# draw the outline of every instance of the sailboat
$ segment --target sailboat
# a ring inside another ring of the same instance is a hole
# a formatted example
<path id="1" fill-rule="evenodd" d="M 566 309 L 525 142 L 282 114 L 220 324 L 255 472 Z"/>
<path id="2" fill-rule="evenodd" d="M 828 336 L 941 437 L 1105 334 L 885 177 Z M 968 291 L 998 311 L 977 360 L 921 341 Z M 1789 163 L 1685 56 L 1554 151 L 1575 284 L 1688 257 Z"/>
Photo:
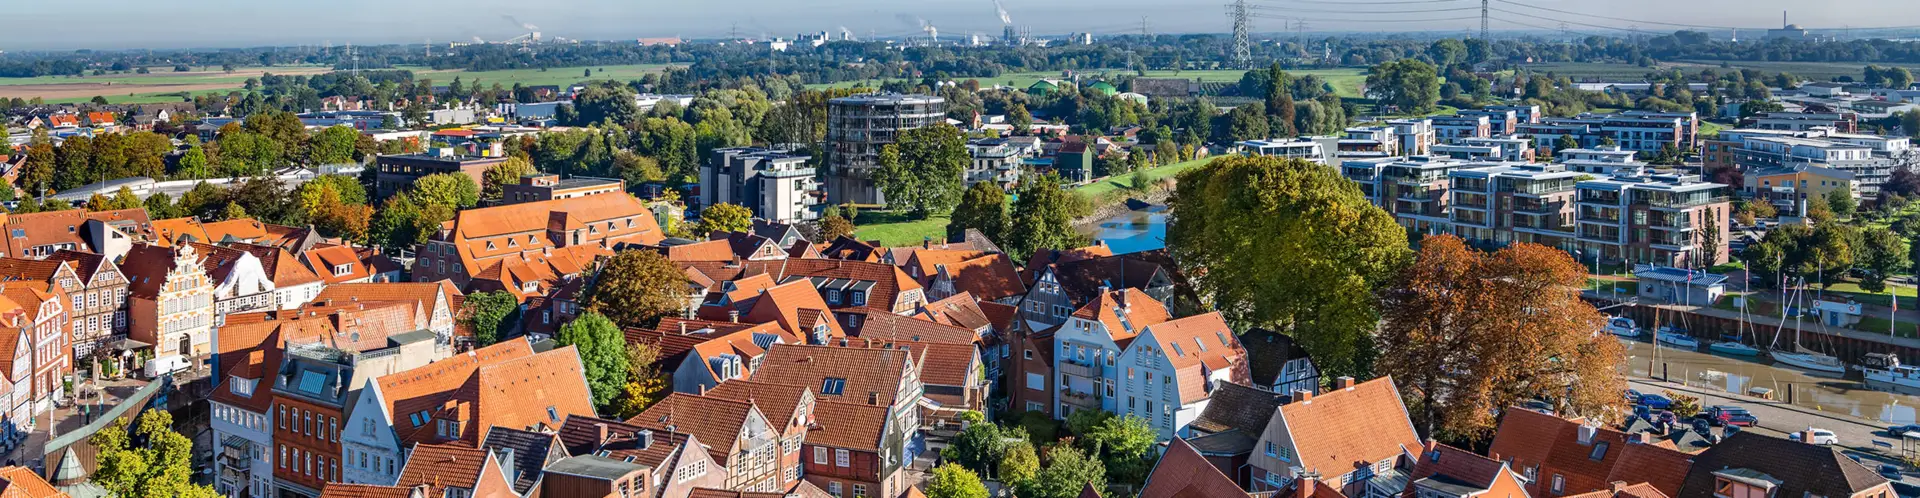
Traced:
<path id="1" fill-rule="evenodd" d="M 1744 344 L 1745 332 L 1750 322 L 1747 312 L 1747 306 L 1741 306 L 1741 319 L 1737 335 L 1731 340 L 1722 340 L 1711 343 L 1708 347 L 1711 352 L 1727 355 L 1743 357 L 1758 357 L 1760 349 Z"/>
<path id="2" fill-rule="evenodd" d="M 1794 301 L 1794 315 L 1796 324 L 1793 351 L 1774 351 L 1769 355 L 1776 362 L 1811 372 L 1827 373 L 1844 375 L 1846 370 L 1844 363 L 1835 357 L 1806 349 L 1800 344 L 1802 308 L 1798 305 L 1803 301 L 1805 281 L 1801 279 L 1801 289 L 1796 290 Z"/>
<path id="3" fill-rule="evenodd" d="M 1660 343 L 1673 347 L 1689 350 L 1697 350 L 1700 345 L 1699 341 L 1688 334 L 1686 330 L 1671 326 L 1664 326 L 1659 328 L 1655 339 Z"/>

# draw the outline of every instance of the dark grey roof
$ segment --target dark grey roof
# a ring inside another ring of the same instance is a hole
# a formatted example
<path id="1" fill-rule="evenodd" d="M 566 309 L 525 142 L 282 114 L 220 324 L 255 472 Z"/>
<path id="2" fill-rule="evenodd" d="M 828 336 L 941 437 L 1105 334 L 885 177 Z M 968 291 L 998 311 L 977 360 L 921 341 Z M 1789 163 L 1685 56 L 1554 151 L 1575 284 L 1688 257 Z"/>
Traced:
<path id="1" fill-rule="evenodd" d="M 1232 383 L 1221 383 L 1219 387 L 1213 392 L 1207 405 L 1191 425 L 1194 430 L 1210 433 L 1221 433 L 1235 430 L 1254 435 L 1262 433 L 1276 410 L 1282 405 L 1283 396 L 1264 390 Z"/>
<path id="2" fill-rule="evenodd" d="M 1228 431 L 1200 436 L 1186 441 L 1204 456 L 1226 456 L 1250 454 L 1257 445 L 1257 434 L 1250 434 L 1236 430 Z"/>
<path id="3" fill-rule="evenodd" d="M 516 493 L 524 495 L 538 482 L 543 468 L 548 464 L 548 458 L 559 444 L 556 436 L 552 434 L 528 431 L 496 426 L 489 429 L 482 442 L 482 447 L 491 452 L 502 457 L 503 464 L 509 465 L 508 475 L 513 478 L 513 483 Z M 512 449 L 511 461 L 504 458 L 505 449 Z"/>
<path id="4" fill-rule="evenodd" d="M 1470 496 L 1486 489 L 1441 475 L 1429 476 L 1415 481 L 1416 486 L 1435 490 L 1450 496 Z"/>
<path id="5" fill-rule="evenodd" d="M 1865 466 L 1844 456 L 1838 450 L 1743 431 L 1735 434 L 1718 444 L 1697 455 L 1677 498 L 1713 498 L 1715 479 L 1714 472 L 1741 469 L 1759 472 L 1780 480 L 1781 484 L 1770 495 L 1780 497 L 1822 496 L 1831 497 L 1852 496 L 1862 491 L 1888 483 L 1886 479 Z"/>
<path id="6" fill-rule="evenodd" d="M 389 344 L 395 346 L 436 339 L 437 335 L 433 331 L 425 329 L 390 335 L 388 338 Z"/>
<path id="7" fill-rule="evenodd" d="M 641 465 L 593 455 L 587 455 L 564 458 L 546 467 L 545 472 L 609 480 L 618 479 L 634 472 L 646 468 Z"/>
<path id="8" fill-rule="evenodd" d="M 1247 350 L 1250 372 L 1253 382 L 1263 384 L 1274 383 L 1280 376 L 1286 363 L 1299 358 L 1310 358 L 1309 353 L 1289 336 L 1276 331 L 1262 328 L 1254 328 L 1243 334 L 1240 341 Z"/>

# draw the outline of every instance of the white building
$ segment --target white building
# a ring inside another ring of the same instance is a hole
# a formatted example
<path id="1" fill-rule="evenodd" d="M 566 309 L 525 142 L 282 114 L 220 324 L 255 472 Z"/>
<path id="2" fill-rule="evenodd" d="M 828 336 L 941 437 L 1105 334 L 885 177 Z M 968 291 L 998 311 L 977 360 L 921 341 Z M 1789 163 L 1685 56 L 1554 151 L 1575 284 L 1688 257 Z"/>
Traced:
<path id="1" fill-rule="evenodd" d="M 1156 402 L 1151 400 L 1135 400 L 1140 409 L 1125 411 L 1125 398 L 1118 395 L 1124 383 L 1153 382 L 1135 377 L 1123 377 L 1124 374 L 1142 374 L 1130 368 L 1123 368 L 1121 343 L 1136 341 L 1144 327 L 1168 321 L 1169 315 L 1163 304 L 1139 290 L 1128 288 L 1118 291 L 1105 290 L 1071 315 L 1055 332 L 1054 341 L 1059 347 L 1054 357 L 1055 384 L 1062 389 L 1055 394 L 1055 415 L 1063 420 L 1075 410 L 1095 409 L 1115 413 L 1157 413 Z M 1145 373 L 1145 379 L 1152 379 L 1153 374 Z"/>
<path id="2" fill-rule="evenodd" d="M 1145 326 L 1139 336 L 1129 343 L 1120 356 L 1119 364 L 1128 374 L 1117 397 L 1125 399 L 1126 406 L 1116 413 L 1136 415 L 1144 419 L 1159 432 L 1159 439 L 1170 439 L 1177 435 L 1191 437 L 1188 425 L 1202 413 L 1217 382 L 1248 383 L 1250 379 L 1246 351 L 1218 311 Z"/>
<path id="3" fill-rule="evenodd" d="M 262 379 L 270 381 L 271 369 L 278 368 L 278 362 L 268 362 L 266 352 L 256 351 L 243 363 L 216 377 L 219 384 L 210 400 L 212 438 L 216 446 L 214 461 L 215 489 L 226 496 L 240 496 L 244 492 L 255 497 L 270 496 L 274 486 L 272 445 L 271 386 L 261 386 Z"/>

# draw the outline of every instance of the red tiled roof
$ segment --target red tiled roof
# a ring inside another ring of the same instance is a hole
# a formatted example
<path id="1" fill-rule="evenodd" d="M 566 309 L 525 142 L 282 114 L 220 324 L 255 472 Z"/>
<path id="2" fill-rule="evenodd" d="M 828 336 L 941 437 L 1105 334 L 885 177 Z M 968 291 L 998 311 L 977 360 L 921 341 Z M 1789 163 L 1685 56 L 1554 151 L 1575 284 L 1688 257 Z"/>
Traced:
<path id="1" fill-rule="evenodd" d="M 1668 498 L 1670 497 L 1649 483 L 1643 482 L 1636 484 L 1627 484 L 1623 481 L 1611 482 L 1609 488 L 1581 494 L 1569 495 L 1565 498 Z"/>
<path id="2" fill-rule="evenodd" d="M 894 314 L 859 310 L 845 313 L 861 316 L 861 324 L 856 338 L 878 343 L 913 342 L 925 342 L 955 344 L 974 344 L 982 338 L 974 330 Z"/>
<path id="3" fill-rule="evenodd" d="M 872 400 L 874 404 L 883 406 L 895 403 L 912 403 L 918 400 L 898 400 L 906 376 L 912 373 L 915 365 L 908 352 L 888 349 L 871 349 L 797 345 L 775 345 L 769 349 L 760 369 L 755 371 L 752 380 L 796 384 L 815 389 L 818 400 L 837 400 L 865 404 Z M 839 394 L 821 390 L 825 379 L 838 379 L 843 386 Z"/>
<path id="4" fill-rule="evenodd" d="M 942 274 L 953 281 L 955 290 L 972 293 L 981 299 L 992 301 L 1026 294 L 1027 288 L 1010 259 L 1004 254 L 994 253 L 944 265 L 937 269 Z"/>
<path id="5" fill-rule="evenodd" d="M 1182 438 L 1176 438 L 1169 442 L 1168 448 L 1152 469 L 1140 493 L 1139 498 L 1205 498 L 1245 497 L 1250 496 Z"/>
<path id="6" fill-rule="evenodd" d="M 1180 394 L 1182 403 L 1191 403 L 1207 398 L 1208 372 L 1229 371 L 1231 381 L 1244 384 L 1250 380 L 1246 352 L 1219 312 L 1213 312 L 1144 326 L 1147 333 L 1157 342 L 1156 346 L 1181 379 Z"/>
<path id="7" fill-rule="evenodd" d="M 787 423 L 805 408 L 803 404 L 810 406 L 812 402 L 811 390 L 804 386 L 751 381 L 742 379 L 735 379 L 726 381 L 707 391 L 706 396 L 711 397 L 751 403 L 758 407 L 773 426 L 780 427 Z"/>
<path id="8" fill-rule="evenodd" d="M 323 488 L 319 498 L 411 498 L 414 487 L 388 486 L 361 484 L 352 484 L 336 482 L 330 482 Z"/>
<path id="9" fill-rule="evenodd" d="M 529 344 L 521 340 L 509 340 L 470 352 L 450 357 L 428 365 L 374 379 L 381 397 L 387 404 L 387 413 L 396 432 L 404 442 L 430 441 L 434 436 L 434 423 L 413 424 L 415 417 L 422 412 L 434 417 L 460 415 L 444 413 L 449 404 L 459 407 L 461 400 L 471 404 L 480 386 L 475 374 L 482 366 L 502 364 L 534 355 Z M 467 427 L 462 432 L 476 435 L 470 439 L 463 437 L 463 441 L 476 440 L 488 427 Z"/>
<path id="10" fill-rule="evenodd" d="M 585 455 L 607 450 L 610 458 L 621 459 L 633 457 L 636 464 L 657 468 L 675 455 L 682 447 L 691 443 L 703 444 L 698 438 L 685 433 L 661 431 L 613 420 L 600 419 L 588 416 L 570 416 L 564 420 L 557 433 L 570 455 Z M 651 431 L 651 442 L 644 445 L 634 436 L 641 431 Z M 600 429 L 602 425 L 606 426 L 607 440 L 600 440 Z"/>
<path id="11" fill-rule="evenodd" d="M 757 411 L 755 404 L 716 397 L 691 395 L 683 393 L 672 393 L 626 422 L 631 425 L 646 427 L 662 430 L 672 426 L 672 431 L 691 434 L 708 444 L 707 450 L 716 463 L 725 466 L 734 450 L 734 443 L 740 439 L 741 430 Z"/>
<path id="12" fill-rule="evenodd" d="M 334 284 L 368 278 L 372 274 L 351 246 L 324 244 L 314 247 L 301 254 L 301 258 L 308 268 L 328 284 Z M 348 271 L 344 273 L 335 273 L 335 269 L 343 266 Z"/>
<path id="13" fill-rule="evenodd" d="M 1538 466 L 1538 475 L 1558 474 L 1565 477 L 1561 488 L 1568 493 L 1582 493 L 1609 488 L 1611 482 L 1622 479 L 1649 482 L 1670 496 L 1677 495 L 1691 456 L 1677 450 L 1631 442 L 1632 436 L 1607 427 L 1593 427 L 1586 443 L 1581 442 L 1582 421 L 1565 419 L 1526 409 L 1510 409 L 1505 411 L 1489 450 L 1495 458 L 1507 461 L 1518 471 Z M 1608 447 L 1598 460 L 1591 457 L 1602 443 Z M 1547 489 L 1537 480 L 1528 490 L 1537 492 Z M 1628 451 L 1634 452 L 1633 459 L 1625 456 Z"/>
<path id="14" fill-rule="evenodd" d="M 829 328 L 828 337 L 833 338 L 845 337 L 846 333 L 835 320 L 818 320 L 819 313 L 827 311 L 829 307 L 810 280 L 800 279 L 766 289 L 742 317 L 743 321 L 755 323 L 775 322 L 792 334 L 802 337 L 812 337 L 815 325 L 824 324 Z M 813 310 L 816 320 L 803 320 L 802 310 Z"/>
<path id="15" fill-rule="evenodd" d="M 1397 456 L 1418 451 L 1422 446 L 1391 377 L 1381 377 L 1344 389 L 1334 390 L 1281 406 L 1280 413 L 1286 422 L 1300 465 L 1328 476 L 1345 474 L 1361 465 L 1368 465 Z"/>
<path id="16" fill-rule="evenodd" d="M 1166 322 L 1172 317 L 1164 305 L 1144 292 L 1132 287 L 1100 293 L 1073 313 L 1073 317 L 1088 320 L 1097 320 L 1103 324 L 1114 341 L 1123 346 L 1147 327 Z"/>
<path id="17" fill-rule="evenodd" d="M 481 476 L 482 469 L 488 466 L 491 456 L 488 451 L 472 446 L 456 444 L 417 444 L 412 447 L 396 484 L 402 486 L 427 485 L 427 497 L 445 496 L 445 489 L 449 487 L 460 487 L 472 490 Z"/>
<path id="18" fill-rule="evenodd" d="M 888 407 L 830 401 L 822 401 L 815 404 L 815 426 L 809 429 L 805 443 L 809 444 L 860 451 L 878 452 L 884 437 L 889 416 Z"/>
<path id="19" fill-rule="evenodd" d="M 1453 482 L 1471 485 L 1482 491 L 1490 489 L 1501 475 L 1509 471 L 1505 463 L 1470 452 L 1435 442 L 1429 441 L 1417 458 L 1412 470 L 1408 473 L 1409 485 L 1407 497 L 1412 497 L 1414 484 L 1421 479 L 1438 476 Z"/>
<path id="20" fill-rule="evenodd" d="M 554 246 L 548 234 L 592 229 L 601 245 L 626 243 L 656 245 L 665 238 L 650 211 L 641 201 L 623 192 L 613 192 L 563 199 L 513 204 L 461 211 L 443 227 L 447 242 L 452 243 L 468 276 L 477 274 L 501 259 L 528 258 Z M 623 219 L 632 221 L 632 226 L 615 221 Z"/>

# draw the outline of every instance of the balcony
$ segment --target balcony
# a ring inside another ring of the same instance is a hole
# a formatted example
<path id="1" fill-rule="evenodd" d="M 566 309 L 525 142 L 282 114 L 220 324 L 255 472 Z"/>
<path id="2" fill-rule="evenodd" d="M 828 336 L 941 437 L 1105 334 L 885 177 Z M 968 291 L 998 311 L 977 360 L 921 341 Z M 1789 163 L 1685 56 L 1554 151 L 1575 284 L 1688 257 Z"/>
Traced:
<path id="1" fill-rule="evenodd" d="M 1601 192 L 1589 190 L 1582 190 L 1577 198 L 1577 203 L 1613 206 L 1621 205 L 1621 198 L 1618 192 Z"/>
<path id="2" fill-rule="evenodd" d="M 1512 211 L 1517 214 L 1534 215 L 1551 215 L 1560 214 L 1565 203 L 1560 202 L 1550 202 L 1528 201 L 1523 200 L 1513 203 Z"/>
<path id="3" fill-rule="evenodd" d="M 1402 189 L 1397 192 L 1396 199 L 1403 201 L 1421 203 L 1432 202 L 1438 200 L 1431 194 L 1434 192 L 1423 189 Z"/>
<path id="4" fill-rule="evenodd" d="M 1452 192 L 1454 204 L 1476 207 L 1484 207 L 1487 203 L 1487 195 L 1483 193 L 1467 191 L 1457 191 Z"/>
<path id="5" fill-rule="evenodd" d="M 1689 217 L 1676 215 L 1674 216 L 1650 218 L 1648 227 L 1655 230 L 1676 231 L 1688 231 L 1696 228 Z"/>
<path id="6" fill-rule="evenodd" d="M 1583 226 L 1577 233 L 1577 238 L 1583 241 L 1595 242 L 1615 245 L 1622 244 L 1619 230 L 1600 230 L 1591 228 L 1591 226 Z"/>
<path id="7" fill-rule="evenodd" d="M 1075 360 L 1063 360 L 1058 363 L 1056 367 L 1062 374 L 1071 375 L 1092 379 L 1099 378 L 1103 376 L 1102 368 L 1094 364 Z"/>

